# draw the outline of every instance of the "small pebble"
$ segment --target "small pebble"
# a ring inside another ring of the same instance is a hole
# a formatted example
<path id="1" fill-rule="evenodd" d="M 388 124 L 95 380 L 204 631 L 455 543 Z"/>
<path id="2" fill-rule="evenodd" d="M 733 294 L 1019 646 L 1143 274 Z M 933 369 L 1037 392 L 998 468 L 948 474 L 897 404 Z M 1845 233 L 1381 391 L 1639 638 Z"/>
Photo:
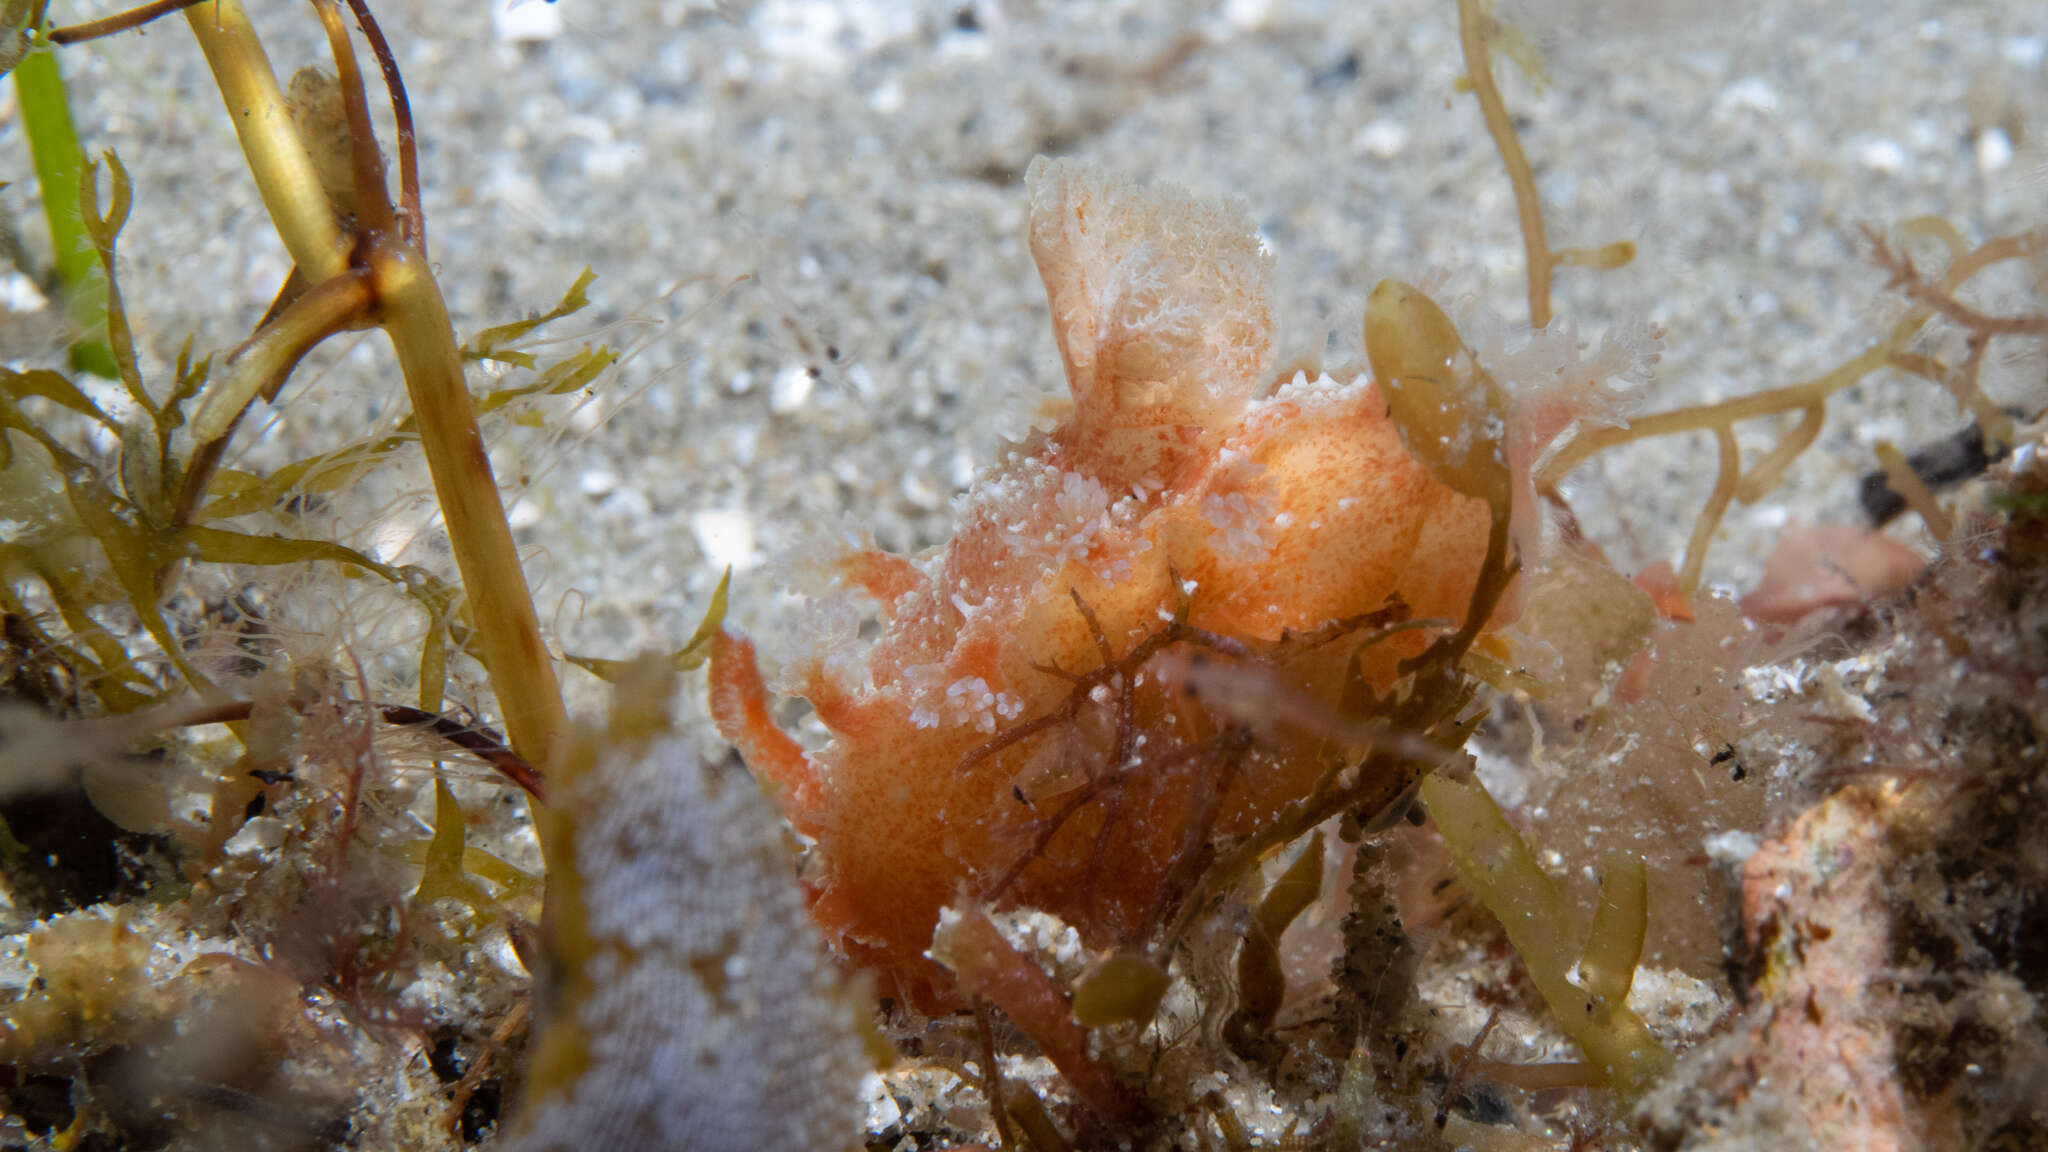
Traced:
<path id="1" fill-rule="evenodd" d="M 1857 162 L 1870 170 L 1887 175 L 1901 174 L 1907 166 L 1908 159 L 1904 149 L 1898 142 L 1887 137 L 1867 137 L 1855 146 L 1854 152 Z"/>
<path id="2" fill-rule="evenodd" d="M 1978 134 L 1975 143 L 1975 159 L 1980 172 L 1988 176 L 2003 170 L 2012 162 L 2014 151 L 2010 138 L 2003 128 L 1994 126 Z"/>

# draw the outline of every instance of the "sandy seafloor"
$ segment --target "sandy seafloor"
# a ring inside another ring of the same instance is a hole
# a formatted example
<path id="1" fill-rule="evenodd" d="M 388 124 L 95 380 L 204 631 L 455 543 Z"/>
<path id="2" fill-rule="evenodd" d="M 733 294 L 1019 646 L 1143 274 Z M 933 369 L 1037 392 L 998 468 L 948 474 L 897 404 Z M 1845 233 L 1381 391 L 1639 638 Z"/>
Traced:
<path id="1" fill-rule="evenodd" d="M 612 655 L 686 635 L 720 566 L 735 566 L 737 617 L 772 631 L 781 558 L 824 547 L 824 533 L 866 532 L 889 548 L 924 548 L 949 534 L 949 502 L 1062 384 L 1041 290 L 1023 241 L 1025 164 L 1039 152 L 1089 157 L 1128 175 L 1241 198 L 1277 257 L 1283 355 L 1324 344 L 1330 364 L 1357 358 L 1363 297 L 1380 277 L 1432 278 L 1511 323 L 1526 321 L 1511 189 L 1460 77 L 1453 4 L 1252 0 L 1080 3 L 775 0 L 718 6 L 682 1 L 412 2 L 376 6 L 404 67 L 419 128 L 432 252 L 460 332 L 551 304 L 585 264 L 598 271 L 593 308 L 556 330 L 632 348 L 630 360 L 552 446 L 533 434 L 499 447 L 500 470 L 531 479 L 515 510 L 543 610 L 571 649 Z M 1667 336 L 1644 407 L 1716 398 L 1808 377 L 1857 352 L 1895 310 L 1856 227 L 1940 213 L 1977 237 L 2038 223 L 2048 212 L 2048 8 L 2026 3 L 1533 0 L 1510 10 L 1544 51 L 1553 83 L 1539 94 L 1512 67 L 1501 68 L 1559 244 L 1635 240 L 1641 256 L 1622 272 L 1560 274 L 1558 311 L 1590 339 L 1618 321 L 1653 320 Z M 206 350 L 244 337 L 286 272 L 195 46 L 177 21 L 65 53 L 87 146 L 116 148 L 139 182 L 121 270 L 147 355 L 161 366 L 189 331 Z M 1838 398 L 1822 440 L 1775 499 L 1731 514 L 1708 577 L 1740 586 L 1787 519 L 1854 516 L 1854 482 L 1878 437 L 1913 448 L 1963 425 L 1952 401 L 1921 381 L 1885 374 Z M 1704 435 L 1596 458 L 1571 489 L 1590 528 L 1626 562 L 1677 556 L 1712 473 Z M 248 463 L 324 447 L 395 409 L 397 378 L 381 341 L 360 337 L 300 378 Z M 301 3 L 263 0 L 251 5 L 281 74 L 321 58 L 318 26 Z M 2039 360 L 1991 366 L 1993 394 L 2032 409 L 2048 397 Z M 0 172 L 27 171 L 12 108 L 0 117 Z M 1776 436 L 1767 422 L 1742 428 L 1751 452 Z M 6 194 L 18 214 L 34 205 L 25 182 Z"/>

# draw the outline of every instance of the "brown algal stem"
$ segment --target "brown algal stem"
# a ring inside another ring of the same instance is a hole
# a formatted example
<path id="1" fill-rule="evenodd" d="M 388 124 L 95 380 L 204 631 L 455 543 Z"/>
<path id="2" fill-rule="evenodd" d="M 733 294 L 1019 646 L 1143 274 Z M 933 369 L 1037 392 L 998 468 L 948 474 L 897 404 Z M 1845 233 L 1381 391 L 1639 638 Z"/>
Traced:
<path id="1" fill-rule="evenodd" d="M 54 29 L 47 34 L 51 43 L 62 46 L 110 36 L 142 26 L 164 16 L 206 1 L 202 0 L 152 0 L 152 2 L 107 17 Z"/>
<path id="2" fill-rule="evenodd" d="M 425 221 L 421 206 L 416 132 L 408 97 L 391 47 L 365 0 L 348 0 L 349 7 L 379 63 L 392 109 L 397 138 L 401 204 L 400 227 L 404 240 L 426 253 Z"/>
<path id="3" fill-rule="evenodd" d="M 199 506 L 228 437 L 257 395 L 272 397 L 306 354 L 328 337 L 364 321 L 373 305 L 373 289 L 366 275 L 350 269 L 300 294 L 229 357 L 223 374 L 205 392 L 189 426 L 197 444 L 178 499 L 174 523 L 187 524 Z"/>
<path id="4" fill-rule="evenodd" d="M 267 57 L 240 0 L 213 0 L 185 9 L 185 15 L 219 88 L 250 170 L 279 237 L 298 269 L 309 282 L 324 282 L 347 268 L 351 243 L 343 233 L 291 117 L 290 110 Z"/>
<path id="5" fill-rule="evenodd" d="M 1532 170 L 1492 73 L 1489 34 L 1493 19 L 1479 0 L 1458 0 L 1459 32 L 1469 83 L 1481 109 L 1483 119 L 1510 176 L 1525 245 L 1530 325 L 1538 330 L 1547 326 L 1551 313 L 1550 286 L 1554 264 Z"/>
<path id="6" fill-rule="evenodd" d="M 552 659 L 543 643 L 531 597 L 463 375 L 461 358 L 439 288 L 419 251 L 388 240 L 370 246 L 368 264 L 414 408 L 429 469 L 469 604 L 480 656 L 489 674 L 513 748 L 531 762 L 544 763 L 566 719 Z"/>
<path id="7" fill-rule="evenodd" d="M 345 228 L 325 192 L 241 0 L 213 0 L 185 11 L 230 113 L 251 172 L 299 277 L 317 293 L 333 293 L 346 314 L 374 317 L 390 337 L 410 395 L 421 442 L 468 603 L 476 652 L 488 673 L 513 748 L 529 763 L 545 762 L 566 720 L 556 679 L 462 371 L 462 362 L 442 295 L 422 251 L 403 236 L 386 192 L 359 71 L 335 0 L 313 0 L 333 52 L 348 119 L 355 190 L 351 224 Z M 411 126 L 389 51 L 360 2 L 352 5 L 378 53 L 404 125 Z M 347 298 L 356 277 L 367 287 L 367 302 Z M 287 312 L 326 313 L 301 298 Z M 418 178 L 407 180 L 409 197 Z M 228 398 L 222 408 L 239 410 Z"/>
<path id="8" fill-rule="evenodd" d="M 340 12 L 331 0 L 315 0 L 314 8 L 322 22 L 337 69 L 337 81 L 349 130 L 351 174 L 355 190 L 354 202 L 350 207 L 356 215 L 358 229 L 379 236 L 396 235 L 394 214 L 387 195 L 382 157 L 376 145 L 362 78 Z"/>

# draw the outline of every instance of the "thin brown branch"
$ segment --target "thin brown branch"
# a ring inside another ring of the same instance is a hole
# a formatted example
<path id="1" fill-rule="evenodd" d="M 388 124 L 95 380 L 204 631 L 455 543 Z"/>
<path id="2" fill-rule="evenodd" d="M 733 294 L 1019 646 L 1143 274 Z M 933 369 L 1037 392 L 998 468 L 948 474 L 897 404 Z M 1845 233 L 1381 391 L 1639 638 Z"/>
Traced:
<path id="1" fill-rule="evenodd" d="M 981 895 L 982 901 L 990 905 L 996 904 L 1030 864 L 1040 858 L 1055 836 L 1078 811 L 1098 798 L 1116 793 L 1129 778 L 1136 765 L 1124 765 L 1096 775 L 1074 792 L 1065 803 L 1035 828 L 1032 841 Z M 1215 742 L 1206 741 L 1179 750 L 1171 755 L 1143 766 L 1160 770 L 1170 769 L 1210 749 Z"/>
<path id="2" fill-rule="evenodd" d="M 1583 432 L 1545 464 L 1536 479 L 1539 489 L 1555 487 L 1576 467 L 1595 454 L 1634 441 L 1683 431 L 1706 430 L 1757 417 L 1811 408 L 1884 366 L 1927 324 L 1935 310 L 1916 300 L 1916 307 L 1898 320 L 1878 342 L 1820 376 L 1798 383 L 1758 391 L 1713 404 L 1686 407 L 1635 418 L 1625 426 L 1596 428 Z M 2048 232 L 2026 232 L 1991 239 L 1976 248 L 1957 254 L 1933 289 L 1949 296 L 1962 284 L 1995 263 L 2032 258 L 2048 245 Z M 1946 223 L 1924 219 L 1907 222 L 1912 231 L 1939 236 L 1954 250 L 1961 240 Z M 1762 495 L 1745 489 L 1745 500 Z"/>
<path id="3" fill-rule="evenodd" d="M 1089 628 L 1104 662 L 1092 671 L 1078 675 L 1055 669 L 1042 670 L 1074 685 L 1067 699 L 1054 711 L 1010 727 L 964 754 L 959 765 L 963 771 L 1019 742 L 1074 718 L 1092 697 L 1095 688 L 1111 685 L 1120 677 L 1139 668 L 1168 646 L 1180 642 L 1204 644 L 1208 635 L 1191 635 L 1194 631 L 1177 620 L 1143 639 L 1119 660 L 1094 613 L 1074 588 L 1069 592 Z"/>
<path id="4" fill-rule="evenodd" d="M 487 762 L 502 775 L 537 799 L 545 800 L 545 781 L 535 767 L 510 749 L 501 734 L 470 721 L 407 706 L 386 704 L 379 706 L 379 713 L 387 723 L 397 726 L 422 726 L 442 739 Z"/>
<path id="5" fill-rule="evenodd" d="M 1678 591 L 1689 598 L 1697 589 L 1704 567 L 1706 553 L 1711 540 L 1736 492 L 1740 475 L 1740 452 L 1731 424 L 1725 424 L 1715 429 L 1719 451 L 1717 476 L 1714 490 L 1696 522 L 1689 541 L 1683 565 L 1678 575 Z"/>
<path id="6" fill-rule="evenodd" d="M 151 2 L 107 17 L 54 29 L 49 32 L 48 38 L 52 43 L 62 46 L 110 36 L 142 26 L 163 17 L 206 0 L 153 0 Z"/>
<path id="7" fill-rule="evenodd" d="M 462 1133 L 463 1118 L 472 1098 L 492 1074 L 496 1057 L 508 1049 L 516 1036 L 530 1025 L 533 1002 L 532 998 L 523 998 L 515 1001 L 466 1069 L 461 1079 L 450 1092 L 450 1105 L 446 1112 L 445 1128 L 459 1139 Z"/>
<path id="8" fill-rule="evenodd" d="M 1778 487 L 1786 472 L 1799 456 L 1816 441 L 1824 426 L 1826 411 L 1824 400 L 1816 400 L 1805 408 L 1798 423 L 1777 445 L 1742 476 L 1735 489 L 1735 500 L 1745 504 L 1752 504 L 1763 498 Z"/>
<path id="9" fill-rule="evenodd" d="M 1872 447 L 1889 485 L 1923 521 L 1932 536 L 1945 546 L 1953 535 L 1953 521 L 1941 506 L 1935 494 L 1914 469 L 1903 453 L 1889 440 L 1879 440 Z"/>
<path id="10" fill-rule="evenodd" d="M 352 46 L 333 0 L 315 0 L 314 7 L 322 22 L 335 63 L 349 129 L 350 156 L 355 193 L 353 206 L 361 226 L 375 235 L 393 235 L 395 222 L 386 189 L 383 161 L 375 142 L 374 130 L 368 112 L 364 86 Z"/>
<path id="11" fill-rule="evenodd" d="M 1282 645 L 1297 644 L 1311 649 L 1353 635 L 1364 629 L 1378 629 L 1391 625 L 1409 622 L 1409 607 L 1398 593 L 1393 593 L 1382 607 L 1369 612 L 1333 620 L 1317 628 L 1305 631 L 1283 630 Z"/>
<path id="12" fill-rule="evenodd" d="M 1220 736 L 1203 768 L 1195 774 L 1195 794 L 1183 822 L 1181 842 L 1143 917 L 1135 924 L 1141 938 L 1125 942 L 1131 947 L 1164 926 L 1170 913 L 1176 909 L 1215 857 L 1211 841 L 1222 802 L 1238 776 L 1250 738 L 1242 728 L 1232 727 Z M 1154 956 L 1163 963 L 1165 955 Z"/>
<path id="13" fill-rule="evenodd" d="M 426 254 L 426 233 L 420 195 L 416 134 L 408 97 L 391 47 L 365 0 L 347 0 L 359 27 L 377 58 L 386 86 L 396 128 L 402 211 L 401 229 L 404 240 Z"/>
<path id="14" fill-rule="evenodd" d="M 983 1092 L 988 1102 L 1002 1152 L 1018 1152 L 1020 1146 L 1012 1130 L 1004 1103 L 1004 1083 L 996 1051 L 991 1015 L 991 1007 L 986 997 L 976 996 L 972 1005 L 979 1047 L 979 1059 Z"/>
<path id="15" fill-rule="evenodd" d="M 1434 1118 L 1434 1126 L 1440 1130 L 1446 1127 L 1451 1112 L 1474 1065 L 1478 1062 L 1480 1052 L 1499 1022 L 1501 1010 L 1497 1007 L 1491 1010 L 1485 1023 L 1463 1057 L 1458 1061 L 1444 1090 Z"/>
<path id="16" fill-rule="evenodd" d="M 1931 283 L 1922 276 L 1909 256 L 1894 250 L 1878 230 L 1865 224 L 1861 230 L 1873 248 L 1873 260 L 1890 276 L 1886 288 L 1898 291 L 1914 302 L 1962 327 L 1986 337 L 2014 335 L 2048 335 L 2048 313 L 2023 314 L 2014 316 L 1993 316 L 1962 303 L 1951 292 Z"/>
<path id="17" fill-rule="evenodd" d="M 228 357 L 219 376 L 203 395 L 188 425 L 198 446 L 185 471 L 175 505 L 173 524 L 189 524 L 206 496 L 216 468 L 232 434 L 258 395 L 272 402 L 304 356 L 333 335 L 364 323 L 374 305 L 374 290 L 366 274 L 352 268 L 303 291 Z"/>
<path id="18" fill-rule="evenodd" d="M 964 770 L 1022 741 L 1073 719 L 1079 708 L 1079 696 L 1070 696 L 1068 701 L 1058 709 L 1029 721 L 1011 726 L 987 741 L 964 754 L 959 767 Z"/>
<path id="19" fill-rule="evenodd" d="M 1536 1092 L 1570 1088 L 1597 1088 L 1606 1081 L 1598 1065 L 1585 1061 L 1548 1062 L 1533 1064 L 1523 1064 L 1492 1060 L 1479 1060 L 1473 1066 L 1473 1070 L 1486 1080 L 1510 1086 L 1526 1092 Z"/>
<path id="20" fill-rule="evenodd" d="M 2015 435 L 2014 420 L 1982 391 L 1979 380 L 1990 337 L 1974 331 L 1967 340 L 1964 361 L 1959 367 L 1953 367 L 1929 355 L 1899 351 L 1891 356 L 1889 362 L 1892 367 L 1927 379 L 1943 387 L 1974 417 L 1984 439 L 1985 451 L 1996 454 L 2010 448 Z"/>
<path id="21" fill-rule="evenodd" d="M 1545 225 L 1533 172 L 1492 73 L 1491 37 L 1497 32 L 1497 23 L 1481 0 L 1458 0 L 1459 35 L 1466 66 L 1466 78 L 1481 108 L 1483 119 L 1510 177 L 1526 252 L 1527 289 L 1531 328 L 1546 328 L 1551 316 L 1551 281 L 1556 260 L 1548 245 Z"/>
<path id="22" fill-rule="evenodd" d="M 500 734 L 465 717 L 436 713 L 405 705 L 384 704 L 370 706 L 385 723 L 397 727 L 419 727 L 491 765 L 499 773 L 537 799 L 545 799 L 545 780 L 534 766 L 511 750 Z M 255 706 L 250 701 L 231 700 L 170 708 L 164 711 L 120 718 L 121 731 L 138 733 L 156 728 L 187 727 L 209 724 L 242 722 L 251 718 Z M 79 721 L 78 723 L 105 727 L 107 720 Z"/>
<path id="23" fill-rule="evenodd" d="M 1070 586 L 1069 591 L 1072 599 L 1087 625 L 1105 666 L 1114 664 L 1116 660 L 1112 647 L 1096 615 L 1079 592 L 1078 588 Z"/>

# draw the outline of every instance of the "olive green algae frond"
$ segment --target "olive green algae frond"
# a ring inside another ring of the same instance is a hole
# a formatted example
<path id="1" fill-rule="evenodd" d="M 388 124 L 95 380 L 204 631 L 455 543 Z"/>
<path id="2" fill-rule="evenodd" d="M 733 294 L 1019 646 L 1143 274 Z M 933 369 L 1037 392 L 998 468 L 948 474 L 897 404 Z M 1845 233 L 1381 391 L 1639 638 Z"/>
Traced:
<path id="1" fill-rule="evenodd" d="M 1625 1003 L 1643 941 L 1645 906 L 1643 863 L 1637 856 L 1611 861 L 1610 890 L 1583 951 L 1577 945 L 1559 893 L 1527 845 L 1483 788 L 1435 774 L 1422 782 L 1420 795 L 1468 882 L 1501 923 L 1558 1023 L 1616 1088 L 1628 1097 L 1640 1094 L 1671 1068 L 1671 1056 Z M 1570 979 L 1577 965 L 1581 982 Z"/>

